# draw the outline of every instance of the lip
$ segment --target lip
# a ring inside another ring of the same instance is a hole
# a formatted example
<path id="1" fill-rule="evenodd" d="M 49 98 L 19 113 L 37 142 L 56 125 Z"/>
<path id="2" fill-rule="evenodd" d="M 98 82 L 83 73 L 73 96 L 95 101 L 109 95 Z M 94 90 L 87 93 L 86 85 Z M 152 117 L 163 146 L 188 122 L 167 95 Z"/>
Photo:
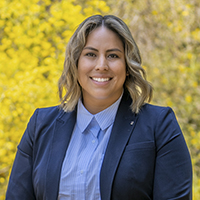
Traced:
<path id="1" fill-rule="evenodd" d="M 96 77 L 98 76 L 93 77 L 95 76 L 91 77 L 90 78 L 94 85 L 95 84 L 97 86 L 106 86 L 109 82 L 110 84 L 110 82 L 112 79 L 112 77 L 98 77 L 100 76 Z"/>
<path id="2" fill-rule="evenodd" d="M 113 78 L 107 77 L 89 77 L 94 81 L 100 83 L 104 83 L 109 81 Z"/>

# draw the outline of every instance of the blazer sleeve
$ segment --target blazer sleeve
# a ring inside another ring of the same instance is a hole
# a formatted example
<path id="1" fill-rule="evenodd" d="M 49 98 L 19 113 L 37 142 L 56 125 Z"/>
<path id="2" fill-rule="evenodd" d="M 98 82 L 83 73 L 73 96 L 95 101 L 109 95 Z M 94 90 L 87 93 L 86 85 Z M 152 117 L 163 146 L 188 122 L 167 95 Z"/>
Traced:
<path id="1" fill-rule="evenodd" d="M 155 131 L 156 144 L 157 150 L 157 154 L 155 166 L 154 185 L 153 200 L 164 200 L 168 199 L 173 200 L 192 200 L 192 168 L 190 155 L 182 133 L 175 116 L 171 108 L 166 108 L 168 109 L 163 109 L 159 116 Z"/>
<path id="2" fill-rule="evenodd" d="M 33 135 L 36 126 L 36 122 L 38 110 L 36 110 L 30 120 L 18 147 L 18 148 L 13 166 L 11 173 L 9 182 L 6 194 L 6 200 L 20 200 L 24 199 L 30 200 L 34 200 L 36 199 L 34 193 L 32 178 L 33 156 L 33 141 L 34 133 Z"/>

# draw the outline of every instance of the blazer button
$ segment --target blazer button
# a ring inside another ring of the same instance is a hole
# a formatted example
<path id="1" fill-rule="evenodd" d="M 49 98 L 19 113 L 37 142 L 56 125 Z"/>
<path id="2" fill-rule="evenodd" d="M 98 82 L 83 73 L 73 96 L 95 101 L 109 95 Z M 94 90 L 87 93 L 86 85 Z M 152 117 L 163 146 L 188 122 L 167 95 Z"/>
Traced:
<path id="1" fill-rule="evenodd" d="M 134 121 L 131 121 L 130 125 L 133 125 L 134 123 Z"/>

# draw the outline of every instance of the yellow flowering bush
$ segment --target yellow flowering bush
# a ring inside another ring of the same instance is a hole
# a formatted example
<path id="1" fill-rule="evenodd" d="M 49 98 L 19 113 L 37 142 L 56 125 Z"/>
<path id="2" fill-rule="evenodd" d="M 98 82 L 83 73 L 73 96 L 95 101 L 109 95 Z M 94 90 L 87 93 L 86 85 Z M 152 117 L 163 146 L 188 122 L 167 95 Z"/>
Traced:
<path id="1" fill-rule="evenodd" d="M 9 175 L 16 151 L 17 146 L 24 131 L 27 123 L 31 115 L 36 107 L 40 107 L 56 105 L 59 103 L 57 88 L 57 83 L 63 67 L 65 47 L 70 37 L 80 22 L 91 14 L 108 12 L 109 8 L 104 1 L 91 1 L 86 4 L 73 0 L 8 0 L 1 0 L 0 3 L 0 199 L 5 199 L 5 193 Z"/>

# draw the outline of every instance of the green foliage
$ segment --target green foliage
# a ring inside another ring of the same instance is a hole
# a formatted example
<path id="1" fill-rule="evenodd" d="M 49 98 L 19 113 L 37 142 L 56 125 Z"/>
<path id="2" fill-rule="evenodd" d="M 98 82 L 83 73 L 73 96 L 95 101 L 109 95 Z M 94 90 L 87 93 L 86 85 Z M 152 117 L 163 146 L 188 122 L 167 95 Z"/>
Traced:
<path id="1" fill-rule="evenodd" d="M 197 0 L 185 0 L 181 1 L 177 0 L 172 1 L 170 0 L 162 1 L 156 0 L 152 1 L 148 0 L 143 1 L 135 0 L 127 0 L 123 1 L 119 0 L 115 0 L 115 5 L 113 5 L 113 0 L 108 0 L 108 5 L 110 6 L 113 13 L 119 16 L 127 22 L 131 29 L 135 39 L 141 51 L 144 66 L 147 72 L 148 79 L 152 84 L 154 88 L 154 94 L 153 103 L 166 106 L 167 105 L 172 107 L 175 111 L 188 145 L 192 158 L 194 172 L 193 191 L 193 199 L 200 199 L 200 130 L 200 123 L 199 119 L 200 115 L 200 57 L 200 2 Z"/>

